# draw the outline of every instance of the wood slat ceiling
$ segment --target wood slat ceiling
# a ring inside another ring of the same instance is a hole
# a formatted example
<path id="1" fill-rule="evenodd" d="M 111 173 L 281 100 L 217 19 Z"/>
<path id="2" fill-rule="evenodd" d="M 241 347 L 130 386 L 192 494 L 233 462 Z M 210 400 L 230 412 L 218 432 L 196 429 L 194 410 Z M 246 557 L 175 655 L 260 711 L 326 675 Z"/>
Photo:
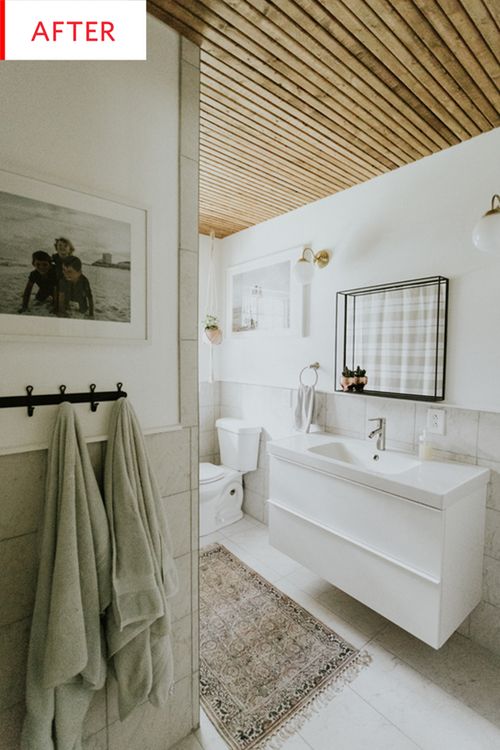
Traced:
<path id="1" fill-rule="evenodd" d="M 201 47 L 200 232 L 223 237 L 406 164 L 500 125 L 500 2 L 496 0 L 230 0 L 152 0 L 147 9 Z"/>

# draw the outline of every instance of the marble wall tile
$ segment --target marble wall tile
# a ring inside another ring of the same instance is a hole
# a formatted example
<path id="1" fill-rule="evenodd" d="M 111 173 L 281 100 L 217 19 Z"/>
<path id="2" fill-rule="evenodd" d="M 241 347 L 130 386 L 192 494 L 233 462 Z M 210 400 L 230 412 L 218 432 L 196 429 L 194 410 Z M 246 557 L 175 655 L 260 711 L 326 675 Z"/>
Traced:
<path id="1" fill-rule="evenodd" d="M 216 409 L 215 405 L 203 406 L 200 401 L 199 416 L 199 426 L 200 432 L 215 431 L 215 418 Z"/>
<path id="2" fill-rule="evenodd" d="M 500 413 L 484 412 L 480 412 L 479 417 L 479 424 L 477 450 L 477 458 L 500 462 Z"/>
<path id="3" fill-rule="evenodd" d="M 243 482 L 245 491 L 251 491 L 262 496 L 266 494 L 267 480 L 267 471 L 263 468 L 259 468 L 255 471 L 244 473 Z"/>
<path id="4" fill-rule="evenodd" d="M 197 217 L 198 213 L 198 163 L 194 160 L 181 155 L 180 162 L 180 201 L 181 205 L 180 218 L 180 247 L 184 250 L 190 250 L 194 252 L 198 252 L 198 242 L 199 242 Z"/>
<path id="5" fill-rule="evenodd" d="M 191 465 L 190 472 L 190 484 L 192 489 L 197 489 L 199 485 L 199 431 L 197 426 L 190 429 L 190 461 Z"/>
<path id="6" fill-rule="evenodd" d="M 198 426 L 198 420 L 198 345 L 197 341 L 180 341 L 180 365 L 182 376 L 180 379 L 180 386 L 181 422 L 183 426 Z"/>
<path id="7" fill-rule="evenodd" d="M 484 559 L 483 580 L 483 600 L 499 608 L 500 608 L 500 561 L 485 555 Z"/>
<path id="8" fill-rule="evenodd" d="M 199 490 L 191 490 L 191 497 L 191 549 L 196 552 L 199 548 Z"/>
<path id="9" fill-rule="evenodd" d="M 218 381 L 211 383 L 204 381 L 199 383 L 199 396 L 200 406 L 207 406 L 218 407 L 220 403 L 220 396 L 222 383 Z"/>
<path id="10" fill-rule="evenodd" d="M 500 462 L 490 461 L 483 459 L 478 459 L 478 465 L 486 467 L 490 469 L 490 480 L 488 485 L 487 502 L 487 507 L 500 511 Z"/>
<path id="11" fill-rule="evenodd" d="M 200 48 L 191 41 L 181 35 L 181 55 L 182 59 L 194 66 L 200 68 Z"/>
<path id="12" fill-rule="evenodd" d="M 485 536 L 485 541 L 484 550 L 485 554 L 497 560 L 500 560 L 500 511 L 498 511 L 487 508 L 486 511 Z"/>
<path id="13" fill-rule="evenodd" d="M 498 655 L 500 655 L 500 608 L 483 601 L 475 609 L 470 616 L 470 635 L 471 639 Z"/>
<path id="14" fill-rule="evenodd" d="M 183 340 L 193 340 L 197 342 L 200 325 L 198 306 L 193 302 L 197 300 L 198 280 L 198 257 L 196 253 L 182 250 L 180 253 L 180 285 L 181 293 L 179 297 L 179 320 L 180 338 Z"/>
<path id="15" fill-rule="evenodd" d="M 265 503 L 264 496 L 250 490 L 246 490 L 244 493 L 243 508 L 244 512 L 259 521 L 264 523 L 264 505 Z"/>
<path id="16" fill-rule="evenodd" d="M 24 703 L 19 703 L 9 708 L 0 712 L 0 748 L 3 750 L 19 750 L 21 743 L 21 735 L 22 725 L 25 713 L 25 707 Z"/>
<path id="17" fill-rule="evenodd" d="M 242 397 L 242 391 L 243 387 L 241 383 L 236 383 L 221 381 L 220 384 L 220 394 L 219 401 L 221 406 L 230 407 L 239 407 Z"/>
<path id="18" fill-rule="evenodd" d="M 176 682 L 192 673 L 192 618 L 190 614 L 173 623 L 173 638 L 174 672 L 174 678 Z"/>
<path id="19" fill-rule="evenodd" d="M 367 436 L 376 425 L 376 423 L 367 421 L 374 418 L 381 417 L 386 418 L 386 432 L 387 446 L 397 448 L 404 450 L 413 450 L 414 444 L 415 404 L 414 402 L 397 399 L 375 398 L 368 398 L 366 401 L 366 418 L 365 435 Z"/>
<path id="20" fill-rule="evenodd" d="M 173 546 L 173 551 L 174 557 L 179 557 L 189 552 L 191 548 L 191 492 L 187 491 L 163 499 L 167 522 Z"/>
<path id="21" fill-rule="evenodd" d="M 432 408 L 442 409 L 446 412 L 445 421 L 445 436 L 427 432 L 429 441 L 438 450 L 448 453 L 457 454 L 462 457 L 469 456 L 475 458 L 477 454 L 477 441 L 479 418 L 479 412 L 464 409 L 444 407 L 438 404 L 434 407 L 430 404 L 417 404 L 415 426 L 415 444 L 418 445 L 418 437 L 427 426 L 427 411 Z"/>
<path id="22" fill-rule="evenodd" d="M 190 435 L 189 430 L 175 430 L 175 431 L 161 433 L 146 436 L 146 445 L 159 486 L 161 496 L 166 496 L 182 492 L 190 488 Z"/>
<path id="23" fill-rule="evenodd" d="M 181 66 L 181 110 L 180 117 L 181 121 L 180 134 L 180 143 L 181 155 L 197 161 L 199 158 L 199 143 L 200 133 L 199 120 L 200 72 L 199 67 L 195 66 L 183 59 Z"/>
<path id="24" fill-rule="evenodd" d="M 26 669 L 31 619 L 27 619 L 4 626 L 0 630 L 0 663 L 2 667 L 0 685 L 0 711 L 8 708 L 24 700 L 25 689 Z"/>
<path id="25" fill-rule="evenodd" d="M 364 438 L 366 425 L 366 399 L 361 396 L 353 394 L 327 394 L 326 421 L 326 430 L 355 437 Z"/>
<path id="26" fill-rule="evenodd" d="M 2 495 L 0 515 L 0 539 L 5 539 L 35 531 L 38 526 L 45 493 L 46 451 L 34 451 L 32 452 L 0 456 L 0 474 L 2 478 Z"/>
<path id="27" fill-rule="evenodd" d="M 209 431 L 201 431 L 199 439 L 200 443 L 199 448 L 200 452 L 200 456 L 214 456 L 216 452 L 218 446 L 217 442 L 216 433 L 214 429 Z"/>
<path id="28" fill-rule="evenodd" d="M 191 611 L 191 554 L 189 553 L 175 559 L 177 569 L 179 584 L 178 592 L 170 599 L 172 610 L 172 621 L 174 622 L 187 616 Z"/>
<path id="29" fill-rule="evenodd" d="M 31 615 L 35 596 L 38 563 L 37 554 L 37 534 L 29 534 L 0 542 L 0 626 L 20 620 Z"/>

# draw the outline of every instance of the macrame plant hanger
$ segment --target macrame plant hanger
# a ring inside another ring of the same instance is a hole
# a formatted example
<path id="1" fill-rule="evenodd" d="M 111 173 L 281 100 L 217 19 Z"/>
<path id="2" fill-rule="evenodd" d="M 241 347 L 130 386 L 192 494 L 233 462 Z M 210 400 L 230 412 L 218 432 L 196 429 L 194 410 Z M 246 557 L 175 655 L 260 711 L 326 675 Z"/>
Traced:
<path id="1" fill-rule="evenodd" d="M 203 337 L 205 342 L 209 344 L 209 382 L 213 383 L 213 345 L 219 345 L 222 341 L 222 331 L 219 325 L 218 316 L 218 308 L 217 291 L 215 269 L 215 234 L 213 230 L 210 232 L 211 244 L 210 250 L 209 269 L 207 279 L 206 304 L 206 312 L 205 316 Z"/>

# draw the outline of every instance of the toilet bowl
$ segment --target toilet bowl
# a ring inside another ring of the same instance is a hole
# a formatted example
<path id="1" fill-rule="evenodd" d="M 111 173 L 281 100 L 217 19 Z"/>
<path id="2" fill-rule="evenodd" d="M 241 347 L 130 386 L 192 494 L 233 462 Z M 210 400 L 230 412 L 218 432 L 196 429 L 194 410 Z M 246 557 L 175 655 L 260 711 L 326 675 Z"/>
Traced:
<path id="1" fill-rule="evenodd" d="M 209 534 L 242 518 L 243 486 L 242 479 L 243 473 L 257 469 L 259 439 L 261 428 L 239 419 L 223 418 L 216 422 L 222 464 L 200 463 L 200 535 Z"/>

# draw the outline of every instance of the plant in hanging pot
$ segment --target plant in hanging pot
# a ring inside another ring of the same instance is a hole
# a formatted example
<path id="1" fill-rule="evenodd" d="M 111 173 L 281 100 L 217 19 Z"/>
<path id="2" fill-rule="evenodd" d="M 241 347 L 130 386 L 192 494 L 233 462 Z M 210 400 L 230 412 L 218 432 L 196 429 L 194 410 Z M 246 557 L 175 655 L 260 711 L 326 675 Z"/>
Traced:
<path id="1" fill-rule="evenodd" d="M 206 314 L 204 322 L 204 336 L 206 341 L 211 344 L 216 345 L 220 344 L 222 341 L 222 331 L 219 325 L 218 319 L 216 315 Z"/>

